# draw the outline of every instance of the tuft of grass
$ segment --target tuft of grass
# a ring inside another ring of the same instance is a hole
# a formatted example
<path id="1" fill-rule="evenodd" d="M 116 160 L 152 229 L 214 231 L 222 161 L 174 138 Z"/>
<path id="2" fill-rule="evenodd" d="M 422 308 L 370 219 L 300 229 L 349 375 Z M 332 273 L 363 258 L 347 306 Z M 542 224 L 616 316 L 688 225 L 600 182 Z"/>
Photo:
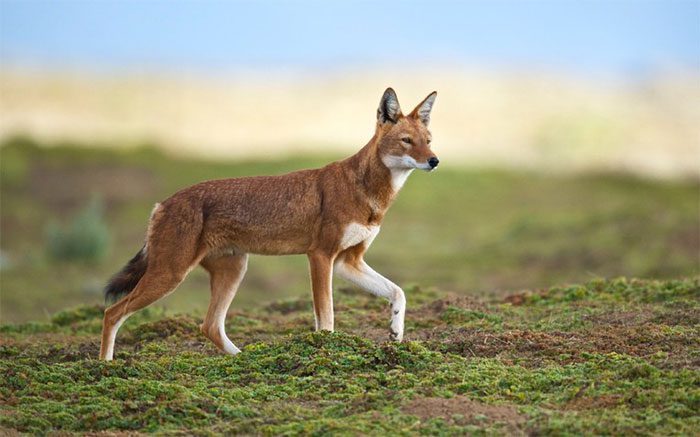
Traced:
<path id="1" fill-rule="evenodd" d="M 91 320 L 102 316 L 104 308 L 95 305 L 93 306 L 82 306 L 72 309 L 60 311 L 51 317 L 51 323 L 60 327 L 73 325 L 80 322 L 90 321 Z"/>
<path id="2" fill-rule="evenodd" d="M 526 293 L 524 302 L 528 304 L 543 305 L 551 305 L 564 302 L 572 302 L 588 300 L 609 301 L 617 302 L 660 303 L 671 304 L 680 300 L 700 301 L 700 285 L 697 280 L 689 279 L 662 281 L 644 281 L 635 279 L 631 280 L 622 277 L 609 281 L 598 279 L 583 285 L 574 285 L 563 287 L 554 287 L 539 293 Z"/>
<path id="3" fill-rule="evenodd" d="M 481 311 L 450 306 L 442 312 L 440 318 L 445 322 L 452 325 L 456 325 L 474 327 L 485 326 L 496 327 L 502 325 L 502 319 L 499 315 L 488 314 Z"/>

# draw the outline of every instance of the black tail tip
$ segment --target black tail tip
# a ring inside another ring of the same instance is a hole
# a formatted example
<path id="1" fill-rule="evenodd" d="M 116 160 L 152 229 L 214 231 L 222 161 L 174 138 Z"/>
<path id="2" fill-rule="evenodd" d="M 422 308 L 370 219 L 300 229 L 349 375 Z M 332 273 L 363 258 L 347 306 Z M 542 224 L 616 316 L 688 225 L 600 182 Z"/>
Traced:
<path id="1" fill-rule="evenodd" d="M 105 303 L 108 304 L 115 302 L 122 297 L 130 293 L 136 286 L 145 273 L 147 265 L 145 246 L 116 274 L 110 280 L 104 289 L 105 299 Z"/>
<path id="2" fill-rule="evenodd" d="M 131 290 L 123 287 L 122 283 L 124 282 L 115 277 L 108 283 L 104 290 L 105 302 L 108 305 L 114 303 L 130 292 Z"/>

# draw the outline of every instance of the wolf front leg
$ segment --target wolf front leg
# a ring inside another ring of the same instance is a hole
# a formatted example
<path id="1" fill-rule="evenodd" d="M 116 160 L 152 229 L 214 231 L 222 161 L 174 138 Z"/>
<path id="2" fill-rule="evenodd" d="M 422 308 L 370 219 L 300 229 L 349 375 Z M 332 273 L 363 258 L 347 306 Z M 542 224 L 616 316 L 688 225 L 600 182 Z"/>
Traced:
<path id="1" fill-rule="evenodd" d="M 349 281 L 370 293 L 384 298 L 390 301 L 391 305 L 391 338 L 397 341 L 402 341 L 404 332 L 404 322 L 406 306 L 405 294 L 401 288 L 375 271 L 361 259 L 357 263 L 352 263 L 342 260 L 335 263 L 335 271 L 339 276 Z"/>
<path id="2" fill-rule="evenodd" d="M 332 258 L 326 254 L 313 252 L 308 254 L 313 295 L 313 304 L 314 308 L 316 331 L 322 330 L 333 331 L 334 327 L 333 299 L 332 292 L 332 279 L 333 265 Z"/>

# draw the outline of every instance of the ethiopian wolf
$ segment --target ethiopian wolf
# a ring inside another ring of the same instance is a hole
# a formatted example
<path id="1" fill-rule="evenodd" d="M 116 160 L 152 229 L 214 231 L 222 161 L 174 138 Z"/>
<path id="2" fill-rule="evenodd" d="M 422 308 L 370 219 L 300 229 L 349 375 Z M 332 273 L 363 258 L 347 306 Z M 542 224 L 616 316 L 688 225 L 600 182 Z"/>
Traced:
<path id="1" fill-rule="evenodd" d="M 247 177 L 208 181 L 184 189 L 155 206 L 150 218 L 144 246 L 108 284 L 105 291 L 107 299 L 120 299 L 104 311 L 100 358 L 107 361 L 113 358 L 115 337 L 120 325 L 132 314 L 172 292 L 193 268 L 200 265 L 210 273 L 211 299 L 201 330 L 218 348 L 231 355 L 241 351 L 227 338 L 224 328 L 226 314 L 246 270 L 248 254 L 278 255 L 306 254 L 309 259 L 316 330 L 334 330 L 332 287 L 333 272 L 371 293 L 389 300 L 391 304 L 391 336 L 399 342 L 403 337 L 406 302 L 403 290 L 365 264 L 363 256 L 378 233 L 384 216 L 407 178 L 415 168 L 427 171 L 435 169 L 439 161 L 430 148 L 431 136 L 428 127 L 436 92 L 431 93 L 408 115 L 403 115 L 395 91 L 390 88 L 384 92 L 379 105 L 374 136 L 359 152 L 352 156 L 319 169 L 303 170 L 279 176 Z"/>

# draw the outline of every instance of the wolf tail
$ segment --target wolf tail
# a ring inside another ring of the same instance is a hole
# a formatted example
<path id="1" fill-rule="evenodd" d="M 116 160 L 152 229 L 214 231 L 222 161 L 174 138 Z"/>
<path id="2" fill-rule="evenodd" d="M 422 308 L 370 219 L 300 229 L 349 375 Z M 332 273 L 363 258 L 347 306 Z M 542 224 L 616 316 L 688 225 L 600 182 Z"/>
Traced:
<path id="1" fill-rule="evenodd" d="M 136 286 L 145 273 L 147 268 L 147 262 L 146 245 L 117 273 L 111 278 L 105 288 L 104 294 L 106 303 L 114 302 L 123 296 L 129 294 Z"/>

